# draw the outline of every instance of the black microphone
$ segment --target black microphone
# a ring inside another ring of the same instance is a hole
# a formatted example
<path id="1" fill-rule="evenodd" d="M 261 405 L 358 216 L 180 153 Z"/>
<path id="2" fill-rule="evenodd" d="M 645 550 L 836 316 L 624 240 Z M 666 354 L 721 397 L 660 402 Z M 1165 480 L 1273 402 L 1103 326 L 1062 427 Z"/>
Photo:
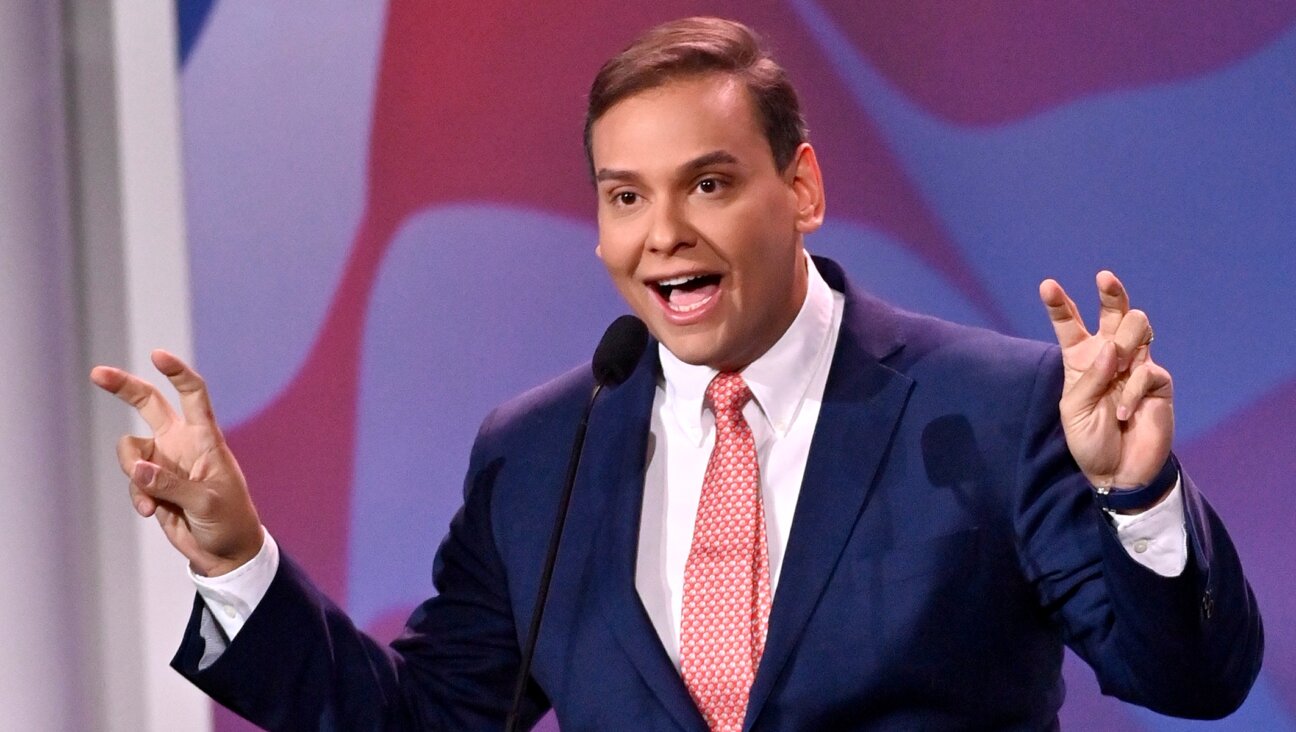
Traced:
<path id="1" fill-rule="evenodd" d="M 647 328 L 641 320 L 632 315 L 622 315 L 609 325 L 594 352 L 592 363 L 592 370 L 598 387 L 619 385 L 629 377 L 646 348 L 648 337 Z"/>
<path id="2" fill-rule="evenodd" d="M 647 346 L 648 332 L 642 321 L 631 315 L 622 315 L 608 327 L 595 350 L 592 363 L 595 386 L 586 405 L 576 432 L 565 481 L 541 576 L 528 634 L 524 645 L 512 703 L 506 722 L 505 732 L 515 732 L 521 703 L 530 674 L 530 670 L 575 481 L 579 466 L 589 419 L 596 398 L 605 386 L 618 386 L 630 376 Z"/>

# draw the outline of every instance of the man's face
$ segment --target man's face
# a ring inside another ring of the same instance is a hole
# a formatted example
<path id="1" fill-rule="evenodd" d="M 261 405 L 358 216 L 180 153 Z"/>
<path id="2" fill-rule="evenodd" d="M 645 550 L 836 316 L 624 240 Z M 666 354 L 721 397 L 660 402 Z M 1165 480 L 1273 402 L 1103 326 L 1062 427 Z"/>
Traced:
<path id="1" fill-rule="evenodd" d="M 808 163 L 818 186 L 818 170 L 809 146 L 803 146 L 785 174 L 777 170 L 748 92 L 742 83 L 726 75 L 710 74 L 677 80 L 623 99 L 605 112 L 592 126 L 592 154 L 598 189 L 598 253 L 623 297 L 656 337 L 681 360 L 727 371 L 743 368 L 773 346 L 795 317 L 805 297 L 807 277 L 801 238 L 821 222 L 822 204 L 807 219 L 806 172 Z"/>

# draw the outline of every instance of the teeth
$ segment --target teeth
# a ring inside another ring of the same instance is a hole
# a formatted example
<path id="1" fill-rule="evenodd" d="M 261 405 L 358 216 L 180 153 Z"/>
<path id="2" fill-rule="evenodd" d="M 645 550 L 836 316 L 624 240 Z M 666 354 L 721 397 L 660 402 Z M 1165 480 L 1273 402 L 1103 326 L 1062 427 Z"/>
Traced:
<path id="1" fill-rule="evenodd" d="M 673 287 L 682 285 L 688 282 L 701 277 L 703 275 L 686 275 L 664 280 L 662 280 L 657 283 L 660 286 L 664 286 Z"/>
<path id="2" fill-rule="evenodd" d="M 680 305 L 672 303 L 667 303 L 668 307 L 675 312 L 684 313 L 694 311 L 706 305 L 713 298 L 707 297 L 706 299 L 690 305 Z"/>

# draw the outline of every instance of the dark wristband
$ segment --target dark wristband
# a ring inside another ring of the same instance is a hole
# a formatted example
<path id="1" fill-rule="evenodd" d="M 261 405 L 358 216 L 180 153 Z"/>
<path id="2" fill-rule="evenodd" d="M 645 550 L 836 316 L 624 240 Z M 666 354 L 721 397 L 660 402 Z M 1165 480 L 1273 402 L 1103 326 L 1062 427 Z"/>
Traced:
<path id="1" fill-rule="evenodd" d="M 1180 468 L 1176 458 L 1172 453 L 1156 476 L 1147 484 L 1132 488 L 1113 487 L 1109 488 L 1094 487 L 1095 499 L 1100 507 L 1106 510 L 1116 512 L 1146 509 L 1156 504 L 1173 488 L 1179 476 Z"/>

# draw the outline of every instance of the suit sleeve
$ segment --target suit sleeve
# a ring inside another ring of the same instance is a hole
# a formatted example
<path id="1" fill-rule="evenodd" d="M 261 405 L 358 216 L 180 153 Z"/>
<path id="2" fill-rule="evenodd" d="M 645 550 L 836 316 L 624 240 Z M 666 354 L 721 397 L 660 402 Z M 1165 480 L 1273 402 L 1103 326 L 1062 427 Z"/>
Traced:
<path id="1" fill-rule="evenodd" d="M 1131 558 L 1093 497 L 1092 490 L 1068 451 L 1057 411 L 1063 376 L 1058 349 L 1050 348 L 1039 363 L 1027 411 L 1017 477 L 1014 521 L 1023 569 L 1051 620 L 1061 625 L 1066 643 L 1094 668 L 1103 692 L 1164 714 L 1195 718 L 1219 718 L 1232 712 L 1244 701 L 1259 671 L 1263 650 L 1263 634 L 1259 611 L 1233 545 L 1220 520 L 1184 471 L 1182 483 L 1189 557 L 1183 574 L 1164 578 Z"/>
<path id="2" fill-rule="evenodd" d="M 171 665 L 217 701 L 251 721 L 270 730 L 468 730 L 501 728 L 510 703 L 520 652 L 503 569 L 494 543 L 490 509 L 493 477 L 498 466 L 486 457 L 487 425 L 478 436 L 465 485 L 465 500 L 436 556 L 433 579 L 438 594 L 414 611 L 402 636 L 386 648 L 359 631 L 343 611 L 316 589 L 286 553 L 267 593 L 235 639 L 214 662 L 203 659 L 206 642 L 202 635 L 203 602 L 197 598 L 186 634 Z M 548 702 L 534 684 L 523 706 L 522 726 L 531 726 L 548 707 Z"/>

